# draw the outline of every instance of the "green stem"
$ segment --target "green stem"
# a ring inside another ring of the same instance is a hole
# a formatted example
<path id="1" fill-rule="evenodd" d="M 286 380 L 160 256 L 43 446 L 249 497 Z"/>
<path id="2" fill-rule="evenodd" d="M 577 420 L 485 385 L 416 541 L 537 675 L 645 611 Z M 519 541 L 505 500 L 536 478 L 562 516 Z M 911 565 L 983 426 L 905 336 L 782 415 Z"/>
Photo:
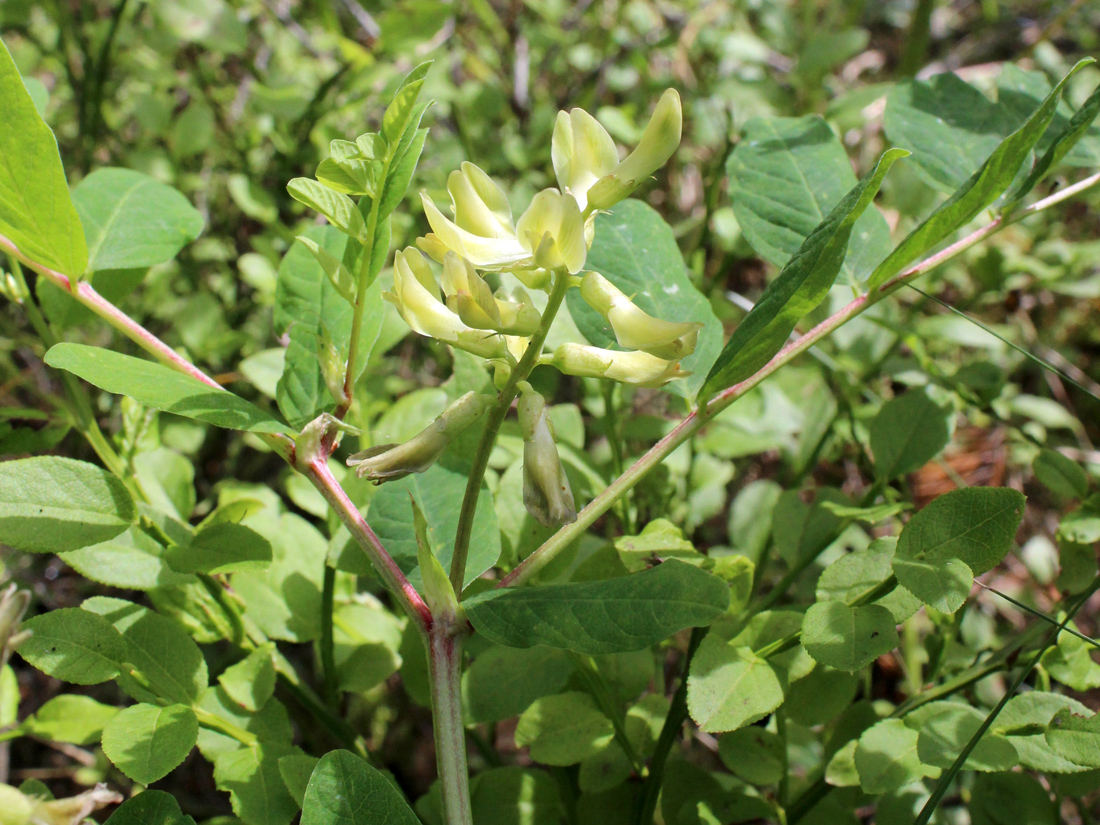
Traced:
<path id="1" fill-rule="evenodd" d="M 197 576 L 200 582 L 217 604 L 227 619 L 231 636 L 230 640 L 236 647 L 244 644 L 246 636 L 242 618 L 239 610 L 229 597 L 223 586 L 209 574 L 198 574 Z"/>
<path id="2" fill-rule="evenodd" d="M 200 725 L 206 728 L 229 736 L 236 740 L 246 747 L 253 747 L 259 743 L 257 736 L 242 728 L 199 706 L 193 706 L 192 709 L 198 719 Z"/>
<path id="3" fill-rule="evenodd" d="M 615 737 L 637 774 L 641 775 L 645 765 L 627 735 L 622 711 L 612 697 L 605 681 L 597 669 L 591 657 L 573 653 L 572 657 L 579 675 L 586 685 L 601 711 L 613 724 Z"/>
<path id="4" fill-rule="evenodd" d="M 517 393 L 519 382 L 525 380 L 537 363 L 550 328 L 570 285 L 570 276 L 564 270 L 554 273 L 553 286 L 538 329 L 531 338 L 527 348 L 500 393 L 496 404 L 490 411 L 474 457 L 460 511 L 450 571 L 450 580 L 456 594 L 461 594 L 464 585 L 466 565 L 476 506 L 489 460 L 497 435 Z"/>
<path id="5" fill-rule="evenodd" d="M 904 285 L 934 269 L 1009 225 L 1027 216 L 1051 207 L 1100 183 L 1099 172 L 1059 192 L 1008 215 L 1002 215 L 965 237 L 903 271 L 874 290 L 859 297 L 800 337 L 784 346 L 768 363 L 749 378 L 723 391 L 686 417 L 670 432 L 578 513 L 576 521 L 562 527 L 501 581 L 499 587 L 513 586 L 526 582 L 563 550 L 578 538 L 620 498 L 685 441 L 690 438 L 712 418 L 818 342 Z"/>
<path id="6" fill-rule="evenodd" d="M 354 385 L 357 377 L 356 364 L 358 357 L 362 323 L 365 312 L 366 294 L 372 282 L 370 272 L 376 238 L 380 202 L 384 193 L 380 192 L 372 200 L 366 230 L 367 242 L 362 245 L 357 287 L 350 334 L 348 358 L 343 385 L 344 398 L 335 410 L 335 417 L 343 419 L 350 407 L 354 396 Z M 387 180 L 392 159 L 391 153 L 388 149 L 379 180 L 383 182 Z"/>
<path id="7" fill-rule="evenodd" d="M 436 620 L 428 634 L 428 658 L 435 746 L 445 825 L 473 825 L 470 798 L 464 722 L 462 716 L 461 683 L 462 648 L 463 634 L 460 628 L 450 627 L 448 622 Z"/>
<path id="8" fill-rule="evenodd" d="M 680 684 L 673 698 L 661 730 L 649 767 L 649 773 L 644 782 L 639 811 L 636 821 L 637 825 L 652 825 L 663 781 L 666 765 L 673 746 L 688 715 L 687 700 L 687 685 L 691 662 L 700 645 L 707 633 L 708 628 L 693 628 L 691 635 Z"/>
<path id="9" fill-rule="evenodd" d="M 322 591 L 320 652 L 325 700 L 329 707 L 336 708 L 339 702 L 339 687 L 335 663 L 333 623 L 336 569 L 326 564 L 324 570 L 324 574 Z"/>

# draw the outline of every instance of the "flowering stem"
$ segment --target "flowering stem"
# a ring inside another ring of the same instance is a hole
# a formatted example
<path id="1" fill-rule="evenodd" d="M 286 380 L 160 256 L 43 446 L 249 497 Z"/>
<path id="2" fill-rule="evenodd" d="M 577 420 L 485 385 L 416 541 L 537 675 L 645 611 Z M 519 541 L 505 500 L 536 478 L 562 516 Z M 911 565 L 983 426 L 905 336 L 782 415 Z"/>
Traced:
<path id="1" fill-rule="evenodd" d="M 465 631 L 462 622 L 437 621 L 428 633 L 428 656 L 434 736 L 436 749 L 437 767 L 443 804 L 443 821 L 448 825 L 472 825 L 465 733 L 462 715 L 461 685 L 462 645 Z"/>
<path id="2" fill-rule="evenodd" d="M 1099 172 L 1057 193 L 1007 215 L 1000 216 L 965 237 L 903 271 L 875 289 L 860 296 L 806 333 L 785 346 L 757 373 L 717 394 L 705 406 L 690 413 L 670 432 L 578 513 L 576 521 L 561 528 L 500 582 L 499 587 L 515 586 L 527 581 L 582 534 L 601 516 L 681 444 L 695 434 L 713 417 L 819 341 L 908 282 L 923 275 L 1012 223 L 1063 201 L 1100 183 Z"/>
<path id="3" fill-rule="evenodd" d="M 459 515 L 449 579 L 457 595 L 462 593 L 469 546 L 477 503 L 487 466 L 498 432 L 517 394 L 519 382 L 525 380 L 536 365 L 553 321 L 563 301 L 570 284 L 570 276 L 564 271 L 555 272 L 552 290 L 539 326 L 519 362 L 512 370 L 509 378 L 498 398 L 497 404 L 489 411 L 484 429 L 475 454 Z"/>

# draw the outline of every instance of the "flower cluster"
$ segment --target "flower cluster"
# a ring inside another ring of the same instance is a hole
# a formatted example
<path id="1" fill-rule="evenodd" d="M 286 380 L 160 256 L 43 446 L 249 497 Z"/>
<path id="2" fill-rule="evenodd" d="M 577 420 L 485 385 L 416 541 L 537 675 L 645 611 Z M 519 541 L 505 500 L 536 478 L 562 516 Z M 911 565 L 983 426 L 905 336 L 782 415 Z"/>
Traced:
<path id="1" fill-rule="evenodd" d="M 559 460 L 544 401 L 524 380 L 526 373 L 512 374 L 522 365 L 548 364 L 569 375 L 604 378 L 644 387 L 656 387 L 686 375 L 679 361 L 694 351 L 700 324 L 664 321 L 647 314 L 603 275 L 583 269 L 596 232 L 595 215 L 627 197 L 672 156 L 681 138 L 682 117 L 679 96 L 671 88 L 662 95 L 637 147 L 621 162 L 615 142 L 597 120 L 582 109 L 559 112 L 552 137 L 552 159 L 558 187 L 540 190 L 516 221 L 505 191 L 482 170 L 468 161 L 450 174 L 447 184 L 453 218 L 446 216 L 426 194 L 420 195 L 431 232 L 395 255 L 392 292 L 384 294 L 412 330 L 488 360 L 495 367 L 498 386 L 504 387 L 510 378 L 520 394 L 519 411 L 524 438 L 525 504 L 538 520 L 548 525 L 575 519 L 573 498 Z M 349 459 L 359 474 L 380 482 L 429 467 L 454 435 L 478 418 L 488 403 L 468 393 L 412 440 L 398 447 L 365 451 Z M 548 354 L 541 351 L 551 317 L 545 318 L 528 290 L 560 295 L 579 287 L 581 298 L 605 318 L 621 349 L 606 349 L 579 343 L 564 343 Z M 443 269 L 440 278 L 433 269 L 433 261 Z"/>

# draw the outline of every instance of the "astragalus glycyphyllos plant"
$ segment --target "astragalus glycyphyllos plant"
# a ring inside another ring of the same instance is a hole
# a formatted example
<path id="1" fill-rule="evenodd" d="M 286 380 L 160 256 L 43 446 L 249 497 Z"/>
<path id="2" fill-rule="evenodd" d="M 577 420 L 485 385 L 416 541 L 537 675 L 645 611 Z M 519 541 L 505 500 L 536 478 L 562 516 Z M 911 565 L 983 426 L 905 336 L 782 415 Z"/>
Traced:
<path id="1" fill-rule="evenodd" d="M 890 167 L 909 152 L 890 148 L 859 181 L 819 119 L 750 121 L 727 166 L 738 218 L 761 254 L 782 257 L 779 273 L 726 341 L 707 300 L 687 278 L 670 227 L 631 194 L 675 154 L 682 132 L 681 98 L 668 90 L 625 159 L 603 126 L 581 109 L 558 113 L 550 150 L 557 186 L 536 192 L 515 220 L 510 196 L 475 164 L 465 162 L 446 179 L 453 217 L 420 196 L 430 232 L 390 258 L 391 226 L 428 139 L 420 95 L 430 66 L 418 66 L 397 87 L 377 131 L 334 143 L 313 177 L 290 181 L 289 194 L 327 220 L 308 227 L 288 251 L 280 271 L 274 323 L 287 340 L 272 411 L 234 394 L 101 296 L 119 270 L 164 264 L 201 231 L 191 206 L 171 188 L 129 170 L 97 170 L 70 192 L 55 143 L 5 48 L 0 51 L 0 105 L 11 124 L 0 136 L 0 245 L 10 261 L 3 292 L 22 308 L 64 383 L 70 417 L 103 466 L 47 454 L 0 464 L 0 539 L 18 551 L 57 554 L 90 578 L 147 596 L 148 604 L 106 595 L 19 621 L 23 606 L 0 611 L 22 658 L 51 676 L 81 686 L 113 681 L 135 703 L 121 709 L 75 693 L 58 697 L 5 732 L 100 747 L 112 766 L 137 787 L 159 782 L 197 747 L 245 825 L 319 825 L 533 822 L 713 823 L 830 817 L 833 790 L 925 824 L 950 788 L 964 787 L 980 817 L 999 798 L 1051 799 L 1015 765 L 1067 777 L 1098 767 L 1096 720 L 1048 683 L 1084 684 L 1098 668 L 1067 631 L 1075 613 L 1100 584 L 1086 546 L 1098 538 L 1089 477 L 1060 452 L 1040 453 L 1035 474 L 1082 504 L 1061 526 L 1070 578 L 1053 632 L 1038 622 L 977 663 L 942 648 L 914 666 L 908 697 L 888 710 L 854 698 L 873 664 L 926 625 L 952 628 L 978 576 L 997 567 L 1012 546 L 1025 504 L 1016 489 L 970 487 L 941 495 L 907 520 L 898 480 L 938 455 L 951 438 L 947 408 L 965 394 L 948 381 L 883 402 L 867 430 L 873 480 L 859 503 L 823 488 L 811 504 L 780 491 L 748 519 L 786 567 L 774 588 L 761 590 L 762 554 L 701 552 L 663 517 L 604 542 L 589 529 L 613 509 L 632 525 L 631 491 L 659 465 L 777 371 L 897 290 L 1007 226 L 1100 183 L 1096 174 L 1028 204 L 1031 191 L 1089 135 L 1100 91 L 1072 113 L 1058 110 L 1067 79 L 1031 97 L 1032 106 L 895 248 L 873 201 Z M 411 331 L 457 352 L 442 409 L 392 442 L 370 444 L 362 385 L 389 303 Z M 569 421 L 548 395 L 559 374 L 594 383 L 613 417 L 611 382 L 669 391 L 687 413 L 628 467 L 613 436 L 619 469 L 610 479 L 591 471 L 565 436 Z M 226 482 L 205 512 L 197 512 L 186 459 L 160 446 L 146 449 L 155 412 L 243 433 L 240 443 L 279 455 L 291 469 L 292 513 L 268 486 Z M 363 725 L 371 693 L 399 669 L 408 696 L 430 706 L 439 783 L 410 806 Z M 53 288 L 90 310 L 156 360 L 59 339 L 42 300 Z M 510 478 L 540 540 L 527 552 L 504 554 L 489 479 L 501 501 Z M 111 816 L 114 823 L 192 822 L 169 797 L 143 790 Z M 672 757 L 688 717 L 737 779 Z M 935 131 L 910 104 L 917 80 L 890 96 L 886 121 L 925 143 Z M 52 804 L 38 787 L 2 788 L 13 823 L 41 822 Z M 990 674 L 1015 671 L 1012 686 L 989 712 L 952 699 Z M 118 434 L 104 434 L 84 383 L 124 398 Z M 678 688 L 666 697 L 653 649 L 683 647 Z M 792 340 L 796 327 L 847 288 L 855 296 Z M 522 762 L 496 746 L 497 723 L 513 719 Z M 488 479 L 494 450 L 514 450 L 516 473 Z M 811 741 L 812 770 L 799 776 L 790 766 L 797 741 Z M 834 558 L 811 591 L 796 588 L 823 552 Z M 75 823 L 110 792 L 78 799 L 60 823 Z M 803 147 L 830 147 L 811 160 L 828 198 L 810 184 Z M 300 667 L 303 644 L 315 645 L 318 676 Z M 942 182 L 947 173 L 918 153 L 910 161 Z M 1037 667 L 1047 688 L 1014 696 Z M 360 451 L 345 456 L 341 439 L 358 436 Z M 284 700 L 301 710 L 296 738 Z M 468 741 L 479 760 L 471 782 Z"/>

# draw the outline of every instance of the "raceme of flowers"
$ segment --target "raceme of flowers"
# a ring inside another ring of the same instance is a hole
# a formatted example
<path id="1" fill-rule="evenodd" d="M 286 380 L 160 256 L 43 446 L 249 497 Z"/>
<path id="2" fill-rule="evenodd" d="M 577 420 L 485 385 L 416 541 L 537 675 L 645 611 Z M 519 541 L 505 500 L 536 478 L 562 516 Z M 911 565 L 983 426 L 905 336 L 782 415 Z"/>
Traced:
<path id="1" fill-rule="evenodd" d="M 582 299 L 606 320 L 621 349 L 607 349 L 580 343 L 562 343 L 550 353 L 537 352 L 535 363 L 552 365 L 565 374 L 608 379 L 644 387 L 657 387 L 688 374 L 678 363 L 695 349 L 700 324 L 667 321 L 650 316 L 603 275 L 583 268 L 596 233 L 595 215 L 627 197 L 672 156 L 680 141 L 682 121 L 679 95 L 672 89 L 662 95 L 637 147 L 621 162 L 614 141 L 596 119 L 582 109 L 559 112 L 552 138 L 552 158 L 558 186 L 538 192 L 517 221 L 503 189 L 476 165 L 466 162 L 450 174 L 447 184 L 453 218 L 446 216 L 424 192 L 420 198 L 432 232 L 395 254 L 392 291 L 384 294 L 412 330 L 488 360 L 494 366 L 498 386 L 503 386 L 532 343 L 545 339 L 542 315 L 530 291 L 579 288 Z M 574 499 L 559 458 L 545 400 L 524 381 L 520 381 L 518 409 L 524 441 L 524 500 L 528 510 L 547 526 L 575 520 Z M 380 483 L 429 468 L 455 436 L 482 417 L 494 399 L 467 392 L 418 435 L 403 444 L 369 448 L 347 460 L 361 475 Z"/>

